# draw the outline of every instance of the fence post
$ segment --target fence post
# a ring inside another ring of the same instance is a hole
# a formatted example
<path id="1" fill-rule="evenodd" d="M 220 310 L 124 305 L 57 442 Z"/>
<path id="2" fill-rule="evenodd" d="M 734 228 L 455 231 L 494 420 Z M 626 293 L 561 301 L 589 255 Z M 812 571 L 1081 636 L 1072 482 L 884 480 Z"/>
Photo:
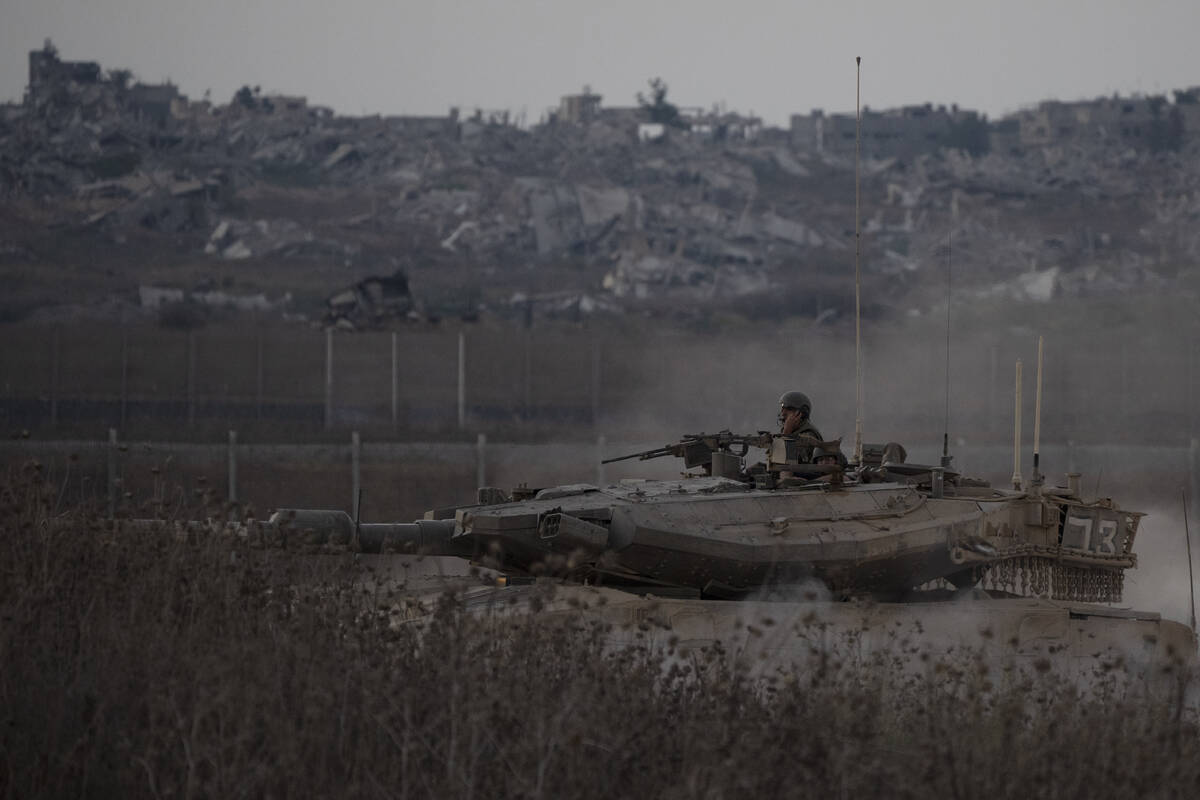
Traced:
<path id="1" fill-rule="evenodd" d="M 1120 348 L 1121 373 L 1120 374 L 1121 385 L 1120 410 L 1122 417 L 1126 417 L 1128 413 L 1129 373 L 1129 362 L 1128 345 L 1123 341 Z"/>
<path id="2" fill-rule="evenodd" d="M 995 430 L 999 427 L 997 397 L 998 371 L 998 347 L 994 344 L 989 347 L 989 391 L 987 397 L 986 420 L 986 426 L 988 430 Z"/>
<path id="3" fill-rule="evenodd" d="M 255 397 L 256 419 L 262 419 L 262 411 L 264 388 L 263 336 L 261 330 L 256 332 L 256 393 Z"/>
<path id="4" fill-rule="evenodd" d="M 597 436 L 596 449 L 596 459 L 597 465 L 596 470 L 597 486 L 602 487 L 606 485 L 605 468 L 603 461 L 606 448 L 606 439 L 605 435 L 601 434 Z"/>
<path id="5" fill-rule="evenodd" d="M 330 430 L 332 426 L 333 407 L 333 377 L 334 373 L 333 350 L 333 328 L 326 328 L 325 333 L 325 392 L 324 415 L 324 430 Z"/>
<path id="6" fill-rule="evenodd" d="M 1200 519 L 1200 439 L 1194 438 L 1190 439 L 1189 455 L 1190 501 L 1191 512 L 1190 517 L 1193 521 Z"/>
<path id="7" fill-rule="evenodd" d="M 457 387 L 457 423 L 460 430 L 464 428 L 466 412 L 465 401 L 466 392 L 465 343 L 465 331 L 460 329 L 458 336 L 458 364 Z"/>
<path id="8" fill-rule="evenodd" d="M 532 346 L 530 329 L 526 328 L 523 333 L 523 353 L 522 376 L 523 383 L 522 406 L 522 420 L 528 422 L 532 415 Z"/>
<path id="9" fill-rule="evenodd" d="M 50 424 L 52 429 L 56 429 L 58 421 L 58 403 L 61 341 L 60 336 L 60 328 L 55 326 L 52 333 L 51 354 L 51 378 L 50 401 Z"/>
<path id="10" fill-rule="evenodd" d="M 391 414 L 392 430 L 394 435 L 398 430 L 398 418 L 399 404 L 398 393 L 399 389 L 398 346 L 398 335 L 396 331 L 391 331 Z"/>
<path id="11" fill-rule="evenodd" d="M 187 403 L 188 427 L 194 426 L 195 420 L 196 378 L 196 336 L 195 331 L 189 331 L 187 335 Z"/>
<path id="12" fill-rule="evenodd" d="M 360 433 L 353 430 L 351 438 L 352 501 L 351 505 L 354 520 L 359 520 L 359 503 L 361 486 L 360 473 L 361 447 Z"/>
<path id="13" fill-rule="evenodd" d="M 591 401 L 593 426 L 599 426 L 600 408 L 601 360 L 601 346 L 599 338 L 595 338 L 592 343 L 591 376 Z"/>
<path id="14" fill-rule="evenodd" d="M 477 488 L 486 486 L 486 435 L 482 433 L 477 434 L 476 451 L 476 484 Z"/>
<path id="15" fill-rule="evenodd" d="M 108 518 L 114 518 L 116 509 L 118 480 L 117 473 L 117 456 L 118 450 L 117 429 L 109 427 L 108 436 L 107 472 L 108 506 Z"/>
<path id="16" fill-rule="evenodd" d="M 228 467 L 228 503 L 237 503 L 238 499 L 237 492 L 237 458 L 236 454 L 237 442 L 237 434 L 235 430 L 228 430 L 228 451 L 227 455 Z"/>
<path id="17" fill-rule="evenodd" d="M 127 326 L 122 325 L 121 340 L 121 385 L 120 408 L 119 420 L 121 429 L 125 429 L 127 422 L 128 390 L 128 331 Z"/>
<path id="18" fill-rule="evenodd" d="M 1188 382 L 1186 395 L 1188 404 L 1188 426 L 1189 438 L 1195 437 L 1197 433 L 1196 426 L 1196 406 L 1197 400 L 1195 384 L 1196 341 L 1194 337 L 1189 343 L 1187 358 L 1188 358 Z"/>

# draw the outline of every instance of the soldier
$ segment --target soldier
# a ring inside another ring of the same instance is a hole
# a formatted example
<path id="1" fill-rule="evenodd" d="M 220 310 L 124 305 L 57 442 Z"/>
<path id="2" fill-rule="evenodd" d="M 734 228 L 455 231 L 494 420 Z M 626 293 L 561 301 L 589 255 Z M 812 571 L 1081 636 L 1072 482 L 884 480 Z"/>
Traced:
<path id="1" fill-rule="evenodd" d="M 810 437 L 819 441 L 824 441 L 823 436 L 810 420 L 811 402 L 804 393 L 797 391 L 791 391 L 781 395 L 779 418 L 781 425 L 781 434 L 791 436 L 803 436 Z M 811 447 L 804 450 L 806 462 L 811 459 Z"/>
<path id="2" fill-rule="evenodd" d="M 818 465 L 847 467 L 847 459 L 840 449 L 837 442 L 831 442 L 818 447 L 814 447 L 812 453 L 812 463 Z"/>

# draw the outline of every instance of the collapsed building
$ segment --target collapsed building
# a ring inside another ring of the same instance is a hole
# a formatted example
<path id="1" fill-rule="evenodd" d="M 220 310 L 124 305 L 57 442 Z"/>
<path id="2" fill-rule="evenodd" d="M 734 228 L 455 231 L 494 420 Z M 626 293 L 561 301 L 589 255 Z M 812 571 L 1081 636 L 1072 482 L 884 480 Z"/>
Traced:
<path id="1" fill-rule="evenodd" d="M 933 154 L 943 149 L 960 149 L 977 155 L 990 150 L 990 135 L 985 117 L 976 111 L 928 103 L 923 105 L 880 111 L 864 108 L 861 117 L 861 151 L 864 156 L 875 158 L 912 158 L 922 154 Z M 790 141 L 795 148 L 811 152 L 852 158 L 860 140 L 858 117 L 845 114 L 826 114 L 819 108 L 806 115 L 793 115 L 790 120 Z"/>

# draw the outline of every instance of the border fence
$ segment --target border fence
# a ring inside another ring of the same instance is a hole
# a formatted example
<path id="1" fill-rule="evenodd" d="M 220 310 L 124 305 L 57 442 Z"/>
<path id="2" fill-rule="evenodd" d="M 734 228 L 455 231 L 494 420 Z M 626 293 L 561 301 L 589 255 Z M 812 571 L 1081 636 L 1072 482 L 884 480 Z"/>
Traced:
<path id="1" fill-rule="evenodd" d="M 656 442 L 611 440 L 601 435 L 590 441 L 547 443 L 497 441 L 479 433 L 473 442 L 412 442 L 372 441 L 354 430 L 343 442 L 310 444 L 248 444 L 231 430 L 222 444 L 124 441 L 110 428 L 107 440 L 0 441 L 0 458 L 12 467 L 39 462 L 60 508 L 85 506 L 109 515 L 146 513 L 151 508 L 185 515 L 196 508 L 202 494 L 219 503 L 248 504 L 263 512 L 279 507 L 340 508 L 373 520 L 411 520 L 431 508 L 472 503 L 477 487 L 491 485 L 507 490 L 521 484 L 532 487 L 579 483 L 602 485 L 629 477 L 671 478 L 680 476 L 681 464 L 674 458 L 601 464 L 602 459 L 651 448 Z M 1083 489 L 1085 496 L 1113 496 L 1125 504 L 1157 503 L 1178 509 L 1182 491 L 1190 498 L 1192 520 L 1200 516 L 1200 440 L 1193 438 L 1187 446 L 1135 445 L 1078 446 L 1073 443 L 1043 443 L 1041 463 L 1048 483 L 1065 485 L 1064 473 L 1084 470 Z M 992 480 L 995 486 L 1007 486 L 1013 463 L 1011 445 L 975 445 L 953 450 L 955 469 Z M 909 461 L 936 464 L 941 450 L 930 447 L 910 450 Z M 1022 455 L 1027 479 L 1030 464 L 1028 451 Z M 762 455 L 752 450 L 749 462 Z"/>
<path id="2" fill-rule="evenodd" d="M 308 430 L 332 430 L 361 425 L 394 430 L 465 430 L 468 423 L 509 424 L 531 421 L 591 425 L 598 417 L 603 392 L 598 339 L 580 334 L 539 338 L 520 335 L 502 342 L 482 331 L 449 331 L 415 331 L 346 335 L 330 330 L 286 329 L 172 331 L 149 327 L 56 326 L 9 330 L 0 360 L 5 388 L 0 403 L 10 424 L 55 430 L 80 424 L 107 424 L 123 429 L 153 420 L 194 428 L 211 422 L 249 424 L 268 421 Z M 553 390 L 548 392 L 546 372 L 553 372 Z"/>
<path id="3" fill-rule="evenodd" d="M 726 428 L 750 432 L 774 427 L 775 401 L 784 390 L 802 389 L 815 399 L 814 420 L 828 437 L 853 433 L 855 412 L 853 343 L 833 330 L 799 326 L 720 332 L 666 330 L 634 319 L 624 326 L 461 327 L 351 333 L 299 327 L 236 325 L 181 332 L 147 324 L 81 323 L 65 326 L 10 325 L 0 328 L 0 425 L 12 432 L 93 438 L 112 427 L 133 438 L 219 440 L 232 428 L 254 442 L 307 438 L 338 441 L 351 429 L 376 439 L 466 438 L 478 432 L 501 438 L 659 437 Z M 1145 339 L 1103 330 L 1048 336 L 1042 428 L 1047 438 L 1089 444 L 1185 444 L 1200 433 L 1197 426 L 1197 347 L 1194 338 L 1167 330 Z M 1036 337 L 955 337 L 950 351 L 950 409 L 946 409 L 944 337 L 903 328 L 873 329 L 865 338 L 866 431 L 886 431 L 885 439 L 940 440 L 944 431 L 972 443 L 1012 441 L 1013 363 L 1024 359 L 1023 417 L 1032 429 Z"/>

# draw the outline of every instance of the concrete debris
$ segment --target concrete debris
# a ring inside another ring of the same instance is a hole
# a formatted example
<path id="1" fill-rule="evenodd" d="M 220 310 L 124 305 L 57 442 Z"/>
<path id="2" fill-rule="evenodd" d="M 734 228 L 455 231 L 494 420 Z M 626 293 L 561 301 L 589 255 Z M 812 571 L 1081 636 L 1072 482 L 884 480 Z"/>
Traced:
<path id="1" fill-rule="evenodd" d="M 796 178 L 806 178 L 811 176 L 810 171 L 805 167 L 790 153 L 786 149 L 780 148 L 773 148 L 771 151 L 771 157 L 776 167 L 785 173 Z"/>
<path id="2" fill-rule="evenodd" d="M 538 318 L 578 321 L 584 317 L 596 314 L 607 314 L 614 315 L 622 313 L 622 306 L 610 296 L 597 294 L 566 291 L 534 294 L 530 295 L 523 292 L 515 292 L 506 303 L 510 316 L 525 317 L 527 324 Z"/>
<path id="3" fill-rule="evenodd" d="M 194 292 L 190 295 L 192 299 L 206 306 L 217 308 L 230 308 L 245 312 L 252 311 L 270 311 L 281 305 L 287 305 L 291 300 L 291 294 L 286 294 L 279 302 L 272 302 L 262 292 L 249 295 L 235 295 L 220 291 L 207 291 L 205 292 Z"/>
<path id="4" fill-rule="evenodd" d="M 242 312 L 263 311 L 273 311 L 287 306 L 291 301 L 291 294 L 286 294 L 277 301 L 272 301 L 262 292 L 246 295 L 238 295 L 216 290 L 198 290 L 189 292 L 180 288 L 139 285 L 138 290 L 139 305 L 144 309 L 155 310 L 174 304 L 189 302 L 216 309 L 230 309 Z"/>
<path id="5" fill-rule="evenodd" d="M 783 218 L 773 213 L 766 213 L 759 219 L 759 227 L 763 234 L 790 242 L 799 246 L 819 247 L 824 243 L 821 236 L 808 228 L 801 223 Z"/>
<path id="6" fill-rule="evenodd" d="M 441 246 L 446 249 L 451 251 L 455 251 L 455 242 L 465 233 L 479 230 L 479 224 L 474 221 L 464 221 L 456 228 L 452 234 L 441 242 Z"/>
<path id="7" fill-rule="evenodd" d="M 627 298 L 642 301 L 658 298 L 677 300 L 707 301 L 716 298 L 727 298 L 764 291 L 770 287 L 770 281 L 762 271 L 704 265 L 685 258 L 665 258 L 652 255 L 638 257 L 623 257 L 612 271 L 605 276 L 602 286 L 618 298 Z"/>
<path id="8" fill-rule="evenodd" d="M 150 172 L 135 172 L 119 178 L 83 183 L 75 188 L 74 195 L 88 213 L 83 223 L 89 226 L 103 223 L 112 229 L 136 226 L 161 232 L 176 233 L 206 228 L 210 211 L 223 189 L 222 173 L 215 169 L 208 178 L 201 179 L 164 170 Z"/>
<path id="9" fill-rule="evenodd" d="M 1049 269 L 1020 274 L 1011 280 L 980 289 L 975 295 L 981 298 L 1000 298 L 1012 300 L 1045 303 L 1055 298 L 1061 291 L 1060 276 L 1061 270 L 1057 266 Z"/>
<path id="10" fill-rule="evenodd" d="M 637 132 L 637 137 L 640 142 L 660 142 L 665 140 L 666 134 L 666 126 L 660 123 L 644 123 L 638 125 Z"/>
<path id="11" fill-rule="evenodd" d="M 347 160 L 358 155 L 357 149 L 353 144 L 347 143 L 343 143 L 336 148 L 322 163 L 323 169 L 330 169 Z"/>
<path id="12" fill-rule="evenodd" d="M 315 259 L 329 259 L 336 262 L 352 260 L 359 250 L 356 246 L 342 243 L 336 240 L 317 238 L 310 230 L 291 220 L 286 219 L 246 221 L 233 219 L 223 219 L 209 237 L 204 249 L 206 253 L 218 256 L 226 260 L 242 260 L 273 255 Z"/>
<path id="13" fill-rule="evenodd" d="M 518 179 L 518 186 L 529 187 L 528 202 L 530 221 L 535 233 L 538 255 L 545 255 L 567 249 L 582 237 L 582 221 L 575 194 L 570 187 L 540 179 Z"/>
<path id="14" fill-rule="evenodd" d="M 630 204 L 630 193 L 621 188 L 595 188 L 587 186 L 578 186 L 576 190 L 582 223 L 585 229 L 594 230 L 622 217 L 628 211 Z"/>

